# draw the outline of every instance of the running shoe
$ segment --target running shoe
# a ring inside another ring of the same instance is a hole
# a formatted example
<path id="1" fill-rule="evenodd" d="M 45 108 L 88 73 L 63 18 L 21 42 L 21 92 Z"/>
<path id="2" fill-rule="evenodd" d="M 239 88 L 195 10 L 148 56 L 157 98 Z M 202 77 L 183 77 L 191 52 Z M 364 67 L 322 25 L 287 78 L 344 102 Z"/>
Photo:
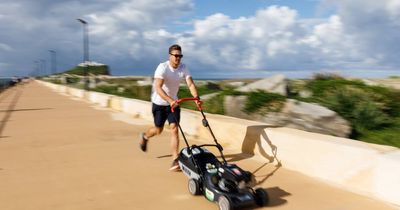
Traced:
<path id="1" fill-rule="evenodd" d="M 141 133 L 140 136 L 140 144 L 139 144 L 142 151 L 145 152 L 147 151 L 147 147 L 148 139 L 146 139 L 144 133 Z"/>
<path id="2" fill-rule="evenodd" d="M 177 159 L 173 160 L 173 161 L 169 170 L 169 171 L 173 172 L 171 171 L 175 171 L 176 172 L 181 170 Z"/>

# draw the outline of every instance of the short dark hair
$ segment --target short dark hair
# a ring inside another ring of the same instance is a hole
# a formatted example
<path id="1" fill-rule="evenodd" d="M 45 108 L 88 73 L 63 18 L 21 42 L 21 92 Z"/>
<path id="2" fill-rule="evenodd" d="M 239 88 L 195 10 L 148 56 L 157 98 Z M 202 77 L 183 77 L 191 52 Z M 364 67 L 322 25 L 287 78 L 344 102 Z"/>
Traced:
<path id="1" fill-rule="evenodd" d="M 182 51 L 181 48 L 182 47 L 177 44 L 175 44 L 169 47 L 169 53 L 170 53 L 174 50 Z"/>

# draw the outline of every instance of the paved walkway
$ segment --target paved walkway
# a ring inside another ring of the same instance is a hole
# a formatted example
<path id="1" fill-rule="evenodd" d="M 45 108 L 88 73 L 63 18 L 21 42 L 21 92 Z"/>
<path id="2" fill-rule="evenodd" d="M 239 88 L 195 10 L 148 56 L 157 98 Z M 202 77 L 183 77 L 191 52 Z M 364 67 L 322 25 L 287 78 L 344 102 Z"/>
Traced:
<path id="1" fill-rule="evenodd" d="M 97 108 L 88 103 L 55 93 L 35 82 L 10 89 L 0 95 L 0 209 L 37 210 L 92 210 L 96 209 L 113 210 L 152 209 L 197 210 L 218 209 L 217 205 L 209 202 L 202 196 L 194 197 L 187 192 L 187 179 L 182 173 L 168 172 L 170 163 L 168 130 L 150 142 L 148 153 L 141 152 L 138 147 L 138 134 L 150 125 L 148 122 L 106 109 Z M 235 151 L 227 151 L 227 159 L 233 161 L 246 170 L 254 172 L 259 186 L 267 190 L 271 198 L 270 205 L 261 209 L 294 209 L 298 210 L 323 209 L 339 210 L 396 209 L 396 207 L 370 198 L 342 190 L 298 173 L 244 156 Z"/>

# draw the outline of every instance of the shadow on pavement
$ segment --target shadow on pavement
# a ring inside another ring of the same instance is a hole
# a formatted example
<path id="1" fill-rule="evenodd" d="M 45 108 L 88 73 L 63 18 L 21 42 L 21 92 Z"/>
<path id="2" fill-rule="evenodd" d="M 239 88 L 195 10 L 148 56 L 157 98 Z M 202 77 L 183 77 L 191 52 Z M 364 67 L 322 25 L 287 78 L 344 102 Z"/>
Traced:
<path id="1" fill-rule="evenodd" d="M 269 202 L 267 206 L 268 207 L 273 207 L 282 205 L 288 202 L 287 201 L 287 200 L 283 198 L 292 194 L 284 190 L 278 187 L 273 187 L 269 188 L 263 189 L 266 190 L 269 196 Z"/>
<path id="2" fill-rule="evenodd" d="M 11 112 L 26 111 L 34 111 L 47 110 L 54 109 L 52 108 L 37 108 L 35 109 L 19 109 L 9 110 L 11 109 L 5 110 L 0 110 L 0 112 Z"/>
<path id="3" fill-rule="evenodd" d="M 258 145 L 258 150 L 261 156 L 265 157 L 271 164 L 275 159 L 278 163 L 278 165 L 282 165 L 280 161 L 277 157 L 277 153 L 278 149 L 272 142 L 265 131 L 265 128 L 269 127 L 273 127 L 271 126 L 264 125 L 260 125 L 258 126 L 248 126 L 247 128 L 245 137 L 243 141 L 241 150 L 243 154 L 248 154 L 252 156 L 254 155 L 256 145 Z M 271 150 L 270 152 L 263 148 L 262 145 L 263 147 L 262 141 L 265 141 L 269 146 Z"/>
<path id="4" fill-rule="evenodd" d="M 0 138 L 4 137 L 2 136 L 4 129 L 6 125 L 9 120 L 10 116 L 11 118 L 12 111 L 8 111 L 10 110 L 13 110 L 17 103 L 22 93 L 22 90 L 18 87 L 19 88 L 14 88 L 10 90 L 11 91 L 7 93 L 10 95 L 13 93 L 14 93 L 14 95 L 10 104 L 9 105 L 7 110 L 1 121 L 0 128 Z M 9 95 L 5 96 L 8 97 L 8 96 Z M 2 99 L 4 99 L 3 97 Z"/>
<path id="5" fill-rule="evenodd" d="M 156 157 L 160 159 L 161 158 L 173 157 L 172 156 L 172 155 L 171 154 L 167 155 L 164 155 Z"/>
<path id="6" fill-rule="evenodd" d="M 255 175 L 259 170 L 268 165 L 268 163 L 265 163 L 262 165 L 254 171 L 252 173 L 254 176 L 253 186 L 261 185 L 262 184 L 269 178 L 274 175 L 274 173 L 282 166 L 279 162 L 277 165 L 276 164 L 274 170 L 265 175 Z"/>
<path id="7" fill-rule="evenodd" d="M 8 106 L 6 110 L 0 110 L 0 113 L 5 113 L 1 120 L 0 121 L 0 138 L 5 138 L 9 136 L 4 136 L 2 135 L 5 128 L 10 119 L 13 112 L 26 111 L 36 111 L 54 109 L 52 108 L 41 108 L 21 109 L 15 109 L 19 99 L 22 94 L 23 90 L 23 86 L 18 86 L 11 89 L 10 89 L 5 93 L 0 96 L 0 102 L 9 97 L 12 97 L 11 101 Z"/>
<path id="8" fill-rule="evenodd" d="M 258 145 L 258 150 L 260 155 L 266 159 L 266 162 L 264 163 L 258 168 L 252 172 L 256 177 L 262 177 L 261 181 L 255 181 L 255 185 L 261 184 L 274 174 L 282 165 L 281 161 L 278 159 L 277 154 L 278 149 L 272 142 L 265 131 L 265 128 L 270 127 L 275 127 L 277 126 L 258 125 L 256 126 L 248 126 L 246 132 L 244 139 L 242 144 L 241 153 L 225 155 L 226 160 L 229 162 L 234 162 L 253 157 L 255 154 L 256 145 Z M 266 175 L 255 175 L 259 171 L 264 167 L 271 163 L 272 163 L 276 160 L 277 163 L 274 170 Z M 265 141 L 268 145 L 271 150 L 269 151 L 265 148 L 263 148 L 263 141 Z"/>

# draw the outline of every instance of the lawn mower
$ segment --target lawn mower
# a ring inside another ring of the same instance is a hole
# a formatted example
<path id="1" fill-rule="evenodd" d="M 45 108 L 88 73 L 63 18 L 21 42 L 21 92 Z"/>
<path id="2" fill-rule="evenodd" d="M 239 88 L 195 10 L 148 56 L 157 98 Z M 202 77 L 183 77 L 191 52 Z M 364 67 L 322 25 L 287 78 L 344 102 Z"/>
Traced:
<path id="1" fill-rule="evenodd" d="M 196 104 L 203 117 L 202 122 L 203 126 L 207 127 L 214 141 L 214 144 L 190 145 L 189 144 L 179 123 L 178 127 L 187 146 L 181 150 L 178 157 L 179 165 L 182 171 L 188 178 L 188 190 L 193 195 L 204 195 L 209 201 L 217 203 L 220 210 L 229 210 L 245 208 L 256 206 L 263 206 L 267 204 L 269 199 L 267 193 L 264 189 L 260 188 L 254 190 L 250 185 L 252 180 L 252 173 L 242 169 L 235 164 L 231 164 L 226 161 L 223 152 L 223 147 L 218 143 L 202 109 L 200 98 L 182 98 L 177 101 L 178 104 L 184 101 L 192 100 L 197 102 Z M 206 148 L 213 147 L 217 148 L 220 154 L 221 161 Z M 174 112 L 173 107 L 170 111 Z"/>

